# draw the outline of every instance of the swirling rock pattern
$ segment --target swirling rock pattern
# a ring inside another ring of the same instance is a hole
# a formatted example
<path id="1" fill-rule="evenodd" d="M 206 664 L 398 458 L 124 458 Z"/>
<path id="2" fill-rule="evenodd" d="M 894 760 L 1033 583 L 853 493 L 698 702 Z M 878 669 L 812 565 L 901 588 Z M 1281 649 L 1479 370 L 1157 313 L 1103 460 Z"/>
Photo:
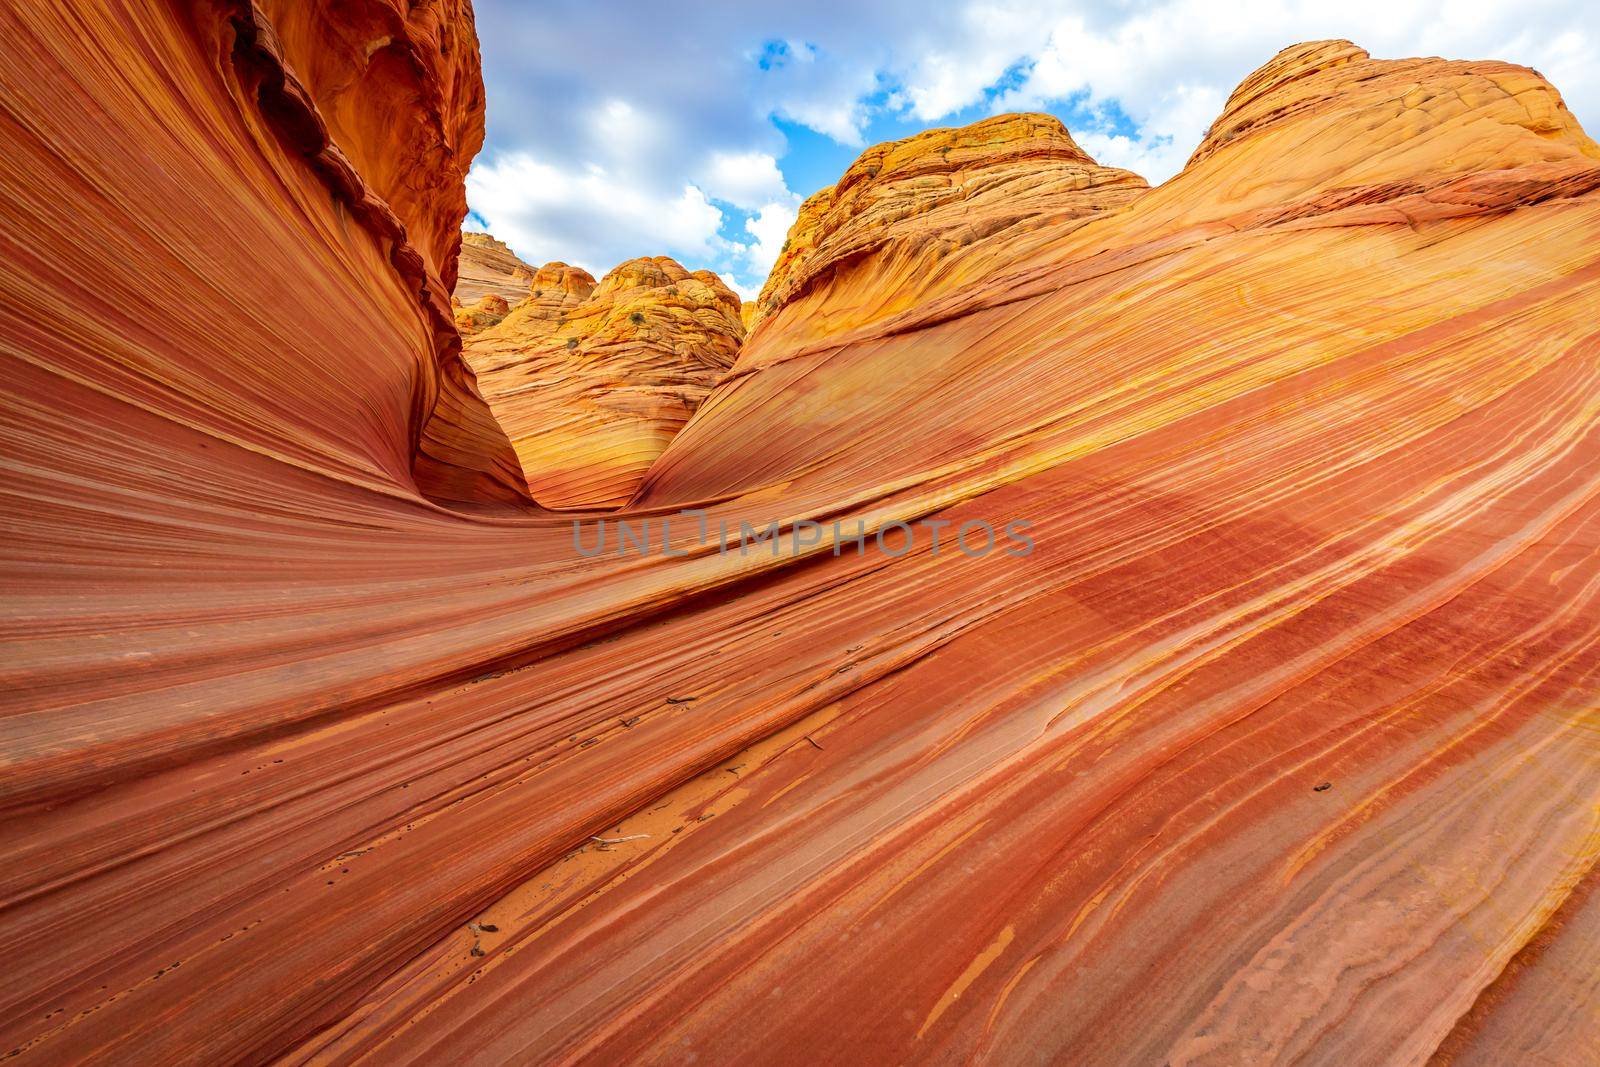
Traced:
<path id="1" fill-rule="evenodd" d="M 739 298 L 711 271 L 690 272 L 669 257 L 633 259 L 616 267 L 596 284 L 586 272 L 562 263 L 546 264 L 534 276 L 529 300 L 472 338 L 465 351 L 490 407 L 510 437 L 535 500 L 551 509 L 617 507 L 631 499 L 649 467 L 732 364 L 744 335 Z"/>
<path id="2" fill-rule="evenodd" d="M 1291 48 L 1245 82 L 1186 171 L 1156 190 L 1031 217 L 1014 241 L 918 241 L 909 216 L 788 291 L 646 477 L 627 512 L 635 520 L 696 506 L 708 523 L 1028 520 L 1032 555 L 856 551 L 828 536 L 795 552 L 722 555 L 674 519 L 671 554 L 580 556 L 569 523 L 529 504 L 508 447 L 449 341 L 460 178 L 482 118 L 467 5 L 124 3 L 0 7 L 1 435 L 5 465 L 0 794 L 0 1053 L 21 1062 L 567 1062 L 1582 1063 L 1595 1046 L 1600 705 L 1600 154 L 1537 75 L 1505 64 L 1372 60 L 1345 42 Z M 898 295 L 911 260 L 938 277 L 913 299 Z"/>

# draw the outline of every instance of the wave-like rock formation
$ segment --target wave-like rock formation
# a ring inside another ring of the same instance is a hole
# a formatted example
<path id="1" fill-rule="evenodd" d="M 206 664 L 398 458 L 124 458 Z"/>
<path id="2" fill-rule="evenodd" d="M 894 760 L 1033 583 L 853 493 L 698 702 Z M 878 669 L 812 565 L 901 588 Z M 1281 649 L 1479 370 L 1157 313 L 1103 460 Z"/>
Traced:
<path id="1" fill-rule="evenodd" d="M 562 263 L 545 264 L 535 275 L 528 300 L 471 339 L 464 350 L 488 403 L 511 440 L 535 500 L 549 508 L 603 508 L 624 505 L 635 493 L 648 468 L 732 365 L 745 331 L 738 297 L 712 271 L 689 271 L 668 257 L 632 259 L 611 270 L 597 285 L 588 273 Z"/>
<path id="2" fill-rule="evenodd" d="M 1415 1064 L 1579 1063 L 1597 1044 L 1600 825 L 1600 154 L 1540 77 L 1504 63 L 1374 60 L 1342 41 L 1290 48 L 1244 82 L 1183 174 L 1154 190 L 1059 154 L 1061 205 L 1006 222 L 975 144 L 972 183 L 937 169 L 902 217 L 814 210 L 739 361 L 651 468 L 626 515 L 654 522 L 651 553 L 579 553 L 570 522 L 529 504 L 510 446 L 461 363 L 450 315 L 463 171 L 481 136 L 482 84 L 465 0 L 62 3 L 0 7 L 0 314 L 4 641 L 0 662 L 0 1053 L 19 1063 L 961 1062 Z M 1035 550 L 962 553 L 949 540 L 979 523 L 1025 523 Z M 774 522 L 783 542 L 721 553 L 717 527 Z"/>

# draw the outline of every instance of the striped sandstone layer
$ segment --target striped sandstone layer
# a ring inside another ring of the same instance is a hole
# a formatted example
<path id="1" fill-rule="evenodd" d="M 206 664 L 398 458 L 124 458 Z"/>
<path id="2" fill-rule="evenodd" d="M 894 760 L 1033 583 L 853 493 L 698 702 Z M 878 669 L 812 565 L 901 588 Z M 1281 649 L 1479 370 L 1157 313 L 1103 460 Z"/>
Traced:
<path id="1" fill-rule="evenodd" d="M 1500 63 L 1374 62 L 1344 42 L 1290 48 L 1243 84 L 1186 171 L 1158 189 L 1016 222 L 970 242 L 916 239 L 914 217 L 896 221 L 765 310 L 737 362 L 655 464 L 627 514 L 636 521 L 696 505 L 716 522 L 1032 521 L 1032 555 L 833 550 L 721 555 L 673 521 L 674 556 L 578 556 L 569 523 L 526 504 L 514 461 L 447 337 L 461 179 L 482 114 L 470 15 L 452 3 L 181 5 L 135 0 L 0 8 L 1 439 L 5 463 L 0 748 L 0 1051 L 21 1063 L 788 1062 L 1573 1063 L 1594 1047 L 1600 639 L 1600 154 L 1536 74 Z"/>
<path id="2" fill-rule="evenodd" d="M 511 440 L 534 498 L 546 508 L 615 508 L 630 500 L 648 468 L 730 367 L 744 335 L 739 298 L 711 271 L 690 272 L 668 257 L 632 259 L 608 272 L 597 286 L 587 272 L 559 263 L 546 264 L 533 279 L 530 298 L 494 325 L 473 336 L 464 350 L 492 411 Z"/>

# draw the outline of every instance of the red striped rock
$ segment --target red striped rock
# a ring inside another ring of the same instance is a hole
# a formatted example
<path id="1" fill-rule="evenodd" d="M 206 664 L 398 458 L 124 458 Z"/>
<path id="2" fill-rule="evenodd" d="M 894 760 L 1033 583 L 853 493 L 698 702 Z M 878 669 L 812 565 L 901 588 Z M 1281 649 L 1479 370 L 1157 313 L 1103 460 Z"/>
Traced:
<path id="1" fill-rule="evenodd" d="M 1594 310 L 1600 241 L 1600 153 L 1533 73 L 1498 63 L 1376 62 L 1346 44 L 1293 48 L 1246 81 L 1184 174 L 1140 196 L 1031 215 L 1013 241 L 921 241 L 909 215 L 787 296 L 653 466 L 626 515 L 637 524 L 694 506 L 716 525 L 824 523 L 818 543 L 724 556 L 677 518 L 669 554 L 580 556 L 569 523 L 529 506 L 508 445 L 455 353 L 449 311 L 461 178 L 482 118 L 469 13 L 457 5 L 16 4 L 1 10 L 0 430 L 6 474 L 0 772 L 0 1049 L 18 1062 L 892 1062 L 1273 1063 L 1578 1062 L 1595 1044 L 1594 889 L 1600 768 L 1600 378 Z M 1031 523 L 1032 554 L 933 552 L 926 527 L 906 553 L 832 551 L 834 520 L 878 530 L 924 519 Z M 931 233 L 961 226 L 947 199 L 926 209 Z"/>

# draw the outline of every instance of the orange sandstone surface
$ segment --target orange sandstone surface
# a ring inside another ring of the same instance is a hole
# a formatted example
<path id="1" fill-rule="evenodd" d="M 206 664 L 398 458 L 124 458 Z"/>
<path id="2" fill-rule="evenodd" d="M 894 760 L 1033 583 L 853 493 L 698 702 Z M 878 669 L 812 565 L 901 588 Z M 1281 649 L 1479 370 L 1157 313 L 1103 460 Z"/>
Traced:
<path id="1" fill-rule="evenodd" d="M 562 263 L 546 264 L 534 276 L 528 300 L 467 342 L 464 354 L 492 411 L 512 441 L 534 499 L 549 509 L 616 507 L 629 501 L 652 463 L 731 366 L 745 333 L 738 297 L 711 271 L 690 272 L 668 257 L 633 259 L 611 270 L 597 285 L 585 271 Z"/>
<path id="2" fill-rule="evenodd" d="M 1291 47 L 1243 82 L 1184 171 L 1151 191 L 1095 165 L 1048 121 L 1016 116 L 872 150 L 823 201 L 813 201 L 764 297 L 750 340 L 644 476 L 625 516 L 661 522 L 683 508 L 718 523 L 822 524 L 817 543 L 723 554 L 673 517 L 669 553 L 581 555 L 572 525 L 530 498 L 451 325 L 464 170 L 481 141 L 482 94 L 470 7 L 455 0 L 166 4 L 65 1 L 0 8 L 0 1052 L 17 1063 L 1581 1063 L 1600 1045 L 1600 153 L 1537 73 L 1493 61 L 1375 60 L 1340 41 Z M 831 523 L 1030 522 L 1029 556 L 837 543 Z M 546 314 L 594 301 L 568 274 Z M 554 365 L 555 387 L 576 398 L 585 367 Z M 586 544 L 602 512 L 575 512 Z"/>
<path id="3" fill-rule="evenodd" d="M 458 275 L 451 301 L 455 326 L 462 337 L 469 337 L 501 321 L 513 307 L 528 298 L 535 269 L 516 257 L 504 243 L 485 233 L 463 231 L 457 270 Z"/>

